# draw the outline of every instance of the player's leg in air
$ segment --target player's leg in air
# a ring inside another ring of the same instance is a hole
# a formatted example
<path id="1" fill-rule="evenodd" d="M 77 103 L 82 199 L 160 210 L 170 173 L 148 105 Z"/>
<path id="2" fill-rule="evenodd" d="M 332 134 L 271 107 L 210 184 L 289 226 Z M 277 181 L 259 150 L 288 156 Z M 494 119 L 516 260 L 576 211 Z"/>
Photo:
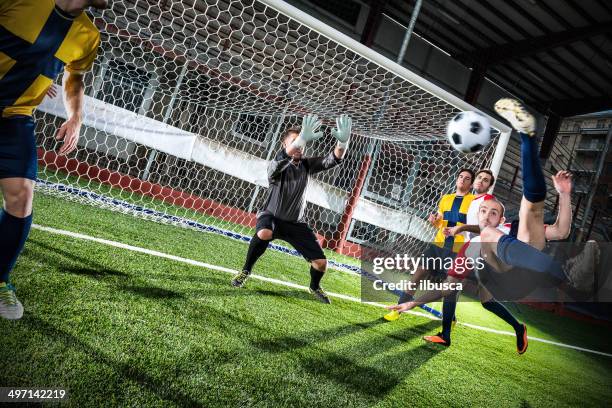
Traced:
<path id="1" fill-rule="evenodd" d="M 502 99 L 495 104 L 495 110 L 503 117 L 508 120 L 521 135 L 521 160 L 523 175 L 523 196 L 519 213 L 520 219 L 518 233 L 516 238 L 506 234 L 493 227 L 487 227 L 481 231 L 483 257 L 486 254 L 487 264 L 491 265 L 499 272 L 508 271 L 512 266 L 548 274 L 560 282 L 567 282 L 576 289 L 587 290 L 592 287 L 594 279 L 594 271 L 598 261 L 600 249 L 594 241 L 587 242 L 583 251 L 577 256 L 569 260 L 563 265 L 556 259 L 540 251 L 545 246 L 545 235 L 543 213 L 546 186 L 539 159 L 538 147 L 535 138 L 535 119 L 518 101 L 511 99 Z"/>

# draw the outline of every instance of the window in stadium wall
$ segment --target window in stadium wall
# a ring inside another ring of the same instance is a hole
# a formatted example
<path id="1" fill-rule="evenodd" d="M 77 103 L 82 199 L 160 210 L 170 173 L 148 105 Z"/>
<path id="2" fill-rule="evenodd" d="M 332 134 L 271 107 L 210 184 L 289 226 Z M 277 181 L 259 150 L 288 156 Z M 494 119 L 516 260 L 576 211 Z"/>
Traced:
<path id="1" fill-rule="evenodd" d="M 387 230 L 372 224 L 367 223 L 357 220 L 352 220 L 347 237 L 350 241 L 371 247 L 382 249 L 386 249 L 387 247 L 386 243 L 395 240 L 398 234 Z"/>
<path id="2" fill-rule="evenodd" d="M 109 61 L 104 73 L 102 84 L 102 88 L 98 91 L 96 98 L 133 112 L 138 112 L 143 103 L 147 88 L 151 79 L 151 74 L 126 62 L 115 59 Z"/>
<path id="3" fill-rule="evenodd" d="M 182 77 L 177 78 L 178 91 L 172 109 L 169 120 L 171 125 L 186 131 L 200 134 L 205 127 L 209 118 L 206 114 L 206 103 L 211 96 L 212 92 L 209 78 L 202 74 L 189 71 Z"/>
<path id="4" fill-rule="evenodd" d="M 395 207 L 400 207 L 404 204 L 403 199 L 408 189 L 408 179 L 412 167 L 412 163 L 398 156 L 388 153 L 397 150 L 397 146 L 390 146 L 390 143 L 379 144 L 373 155 L 372 162 L 364 186 L 364 196 L 379 202 Z M 391 173 L 394 177 L 388 177 Z"/>

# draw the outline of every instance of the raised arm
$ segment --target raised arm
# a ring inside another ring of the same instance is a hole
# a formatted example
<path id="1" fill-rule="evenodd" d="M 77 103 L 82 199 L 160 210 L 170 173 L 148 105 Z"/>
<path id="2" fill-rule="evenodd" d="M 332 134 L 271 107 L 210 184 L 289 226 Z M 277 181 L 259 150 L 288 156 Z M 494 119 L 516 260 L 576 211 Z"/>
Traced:
<path id="1" fill-rule="evenodd" d="M 352 130 L 352 119 L 347 115 L 342 115 L 336 119 L 336 128 L 332 130 L 332 134 L 338 141 L 336 146 L 334 150 L 334 154 L 337 159 L 342 159 L 348 147 Z"/>
<path id="2" fill-rule="evenodd" d="M 572 182 L 572 174 L 568 171 L 559 171 L 556 175 L 552 176 L 554 186 L 559 195 L 559 202 L 557 219 L 553 225 L 549 225 L 545 231 L 546 240 L 551 241 L 565 239 L 570 236 L 572 216 L 571 200 Z"/>
<path id="3" fill-rule="evenodd" d="M 336 119 L 336 128 L 331 131 L 332 134 L 338 141 L 334 151 L 326 156 L 307 159 L 309 171 L 311 174 L 330 169 L 341 163 L 349 144 L 352 127 L 352 119 L 347 115 L 342 115 Z"/>

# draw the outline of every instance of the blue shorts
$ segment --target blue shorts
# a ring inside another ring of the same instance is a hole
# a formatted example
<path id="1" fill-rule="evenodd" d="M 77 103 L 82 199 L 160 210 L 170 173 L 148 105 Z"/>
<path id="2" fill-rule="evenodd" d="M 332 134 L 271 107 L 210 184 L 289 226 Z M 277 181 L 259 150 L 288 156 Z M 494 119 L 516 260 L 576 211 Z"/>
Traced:
<path id="1" fill-rule="evenodd" d="M 37 173 L 37 153 L 35 136 L 34 132 L 35 126 L 33 118 L 29 116 L 19 116 L 0 118 L 0 179 L 16 177 L 31 179 L 36 181 Z"/>

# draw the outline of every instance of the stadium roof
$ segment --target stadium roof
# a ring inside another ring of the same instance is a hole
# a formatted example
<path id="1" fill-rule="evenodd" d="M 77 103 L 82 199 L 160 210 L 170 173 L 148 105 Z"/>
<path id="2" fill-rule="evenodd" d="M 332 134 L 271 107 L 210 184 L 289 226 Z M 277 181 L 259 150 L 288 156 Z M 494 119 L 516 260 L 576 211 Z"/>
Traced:
<path id="1" fill-rule="evenodd" d="M 612 108 L 612 2 L 605 0 L 460 0 L 456 1 L 438 0 L 424 0 L 415 27 L 417 33 L 472 69 L 472 73 L 466 97 L 469 102 L 475 101 L 485 75 L 543 113 L 552 113 L 564 117 L 604 110 Z M 383 12 L 399 22 L 407 25 L 417 0 L 368 0 L 373 11 Z"/>

